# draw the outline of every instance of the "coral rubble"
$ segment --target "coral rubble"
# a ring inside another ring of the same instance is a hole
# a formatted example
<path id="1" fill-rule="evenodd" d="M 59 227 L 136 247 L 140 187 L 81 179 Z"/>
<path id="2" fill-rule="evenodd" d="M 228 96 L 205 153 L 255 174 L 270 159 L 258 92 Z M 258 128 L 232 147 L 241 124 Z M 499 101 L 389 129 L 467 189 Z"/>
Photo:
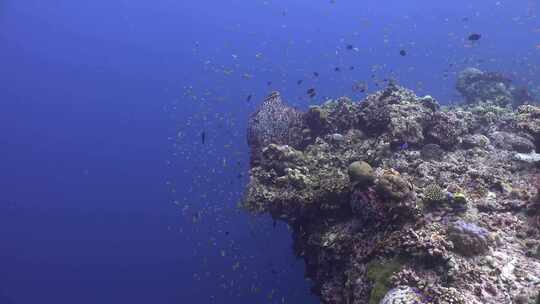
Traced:
<path id="1" fill-rule="evenodd" d="M 537 161 L 540 136 L 540 108 L 525 104 L 514 110 L 506 106 L 516 101 L 506 89 L 509 83 L 498 75 L 468 69 L 459 79 L 458 86 L 467 101 L 462 107 L 443 108 L 432 96 L 418 97 L 411 91 L 393 84 L 357 103 L 345 98 L 331 100 L 302 113 L 285 105 L 277 93 L 273 93 L 252 117 L 248 129 L 248 140 L 251 150 L 252 163 L 249 182 L 241 205 L 253 213 L 266 213 L 289 224 L 293 232 L 295 253 L 306 261 L 306 274 L 313 282 L 313 290 L 325 304 L 403 303 L 465 303 L 537 303 L 540 285 L 540 168 Z"/>

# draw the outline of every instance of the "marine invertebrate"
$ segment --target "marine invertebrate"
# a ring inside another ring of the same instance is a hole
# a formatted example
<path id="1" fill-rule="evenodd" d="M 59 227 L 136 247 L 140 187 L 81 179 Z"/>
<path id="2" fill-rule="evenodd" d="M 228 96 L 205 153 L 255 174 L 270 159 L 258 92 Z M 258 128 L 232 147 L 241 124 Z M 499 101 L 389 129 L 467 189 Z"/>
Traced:
<path id="1" fill-rule="evenodd" d="M 518 106 L 524 104 L 532 103 L 536 102 L 535 97 L 531 91 L 530 92 L 527 86 L 520 86 L 515 88 L 512 91 L 512 95 L 514 99 L 514 106 Z"/>
<path id="2" fill-rule="evenodd" d="M 389 170 L 379 177 L 376 186 L 377 193 L 382 197 L 391 200 L 400 200 L 405 199 L 411 190 L 411 185 L 395 171 Z"/>
<path id="3" fill-rule="evenodd" d="M 535 255 L 540 239 L 536 228 L 540 212 L 534 178 L 538 173 L 538 167 L 512 160 L 516 150 L 531 150 L 531 142 L 538 146 L 540 138 L 540 107 L 522 106 L 515 112 L 510 107 L 478 105 L 447 109 L 441 113 L 433 99 L 418 97 L 408 90 L 392 85 L 386 89 L 369 96 L 361 103 L 353 103 L 343 99 L 323 104 L 311 113 L 313 121 L 287 131 L 303 138 L 302 144 L 290 143 L 250 144 L 250 148 L 259 154 L 259 161 L 252 164 L 243 206 L 254 213 L 265 212 L 289 224 L 292 229 L 295 252 L 306 261 L 306 275 L 313 281 L 313 288 L 323 304 L 333 304 L 390 302 L 447 304 L 504 303 L 520 300 L 519 294 L 535 288 L 527 278 L 540 277 L 540 261 Z M 417 195 L 441 208 L 422 214 L 419 209 Z M 390 147 L 400 147 L 404 143 L 408 144 L 407 150 L 393 151 Z M 373 173 L 360 159 L 377 167 Z M 414 126 L 407 123 L 407 118 L 415 120 Z M 487 79 L 497 79 L 497 75 L 486 75 Z M 396 260 L 400 267 L 391 268 Z M 316 128 L 316 120 L 324 121 Z M 458 125 L 458 130 L 446 130 Z"/>
<path id="4" fill-rule="evenodd" d="M 540 162 L 540 154 L 538 153 L 517 153 L 515 154 L 514 155 L 514 159 L 517 160 L 530 163 L 536 163 Z"/>
<path id="5" fill-rule="evenodd" d="M 251 165 L 256 165 L 260 160 L 260 151 L 265 147 L 271 143 L 285 145 L 290 145 L 294 147 L 298 147 L 302 141 L 303 118 L 301 112 L 284 104 L 278 92 L 273 92 L 265 99 L 258 109 L 250 118 L 248 122 L 247 141 L 251 149 L 250 159 Z"/>
<path id="6" fill-rule="evenodd" d="M 540 174 L 536 173 L 538 174 L 533 175 L 532 178 L 532 184 L 534 188 L 536 191 L 536 195 L 535 199 L 539 204 L 540 202 Z"/>
<path id="7" fill-rule="evenodd" d="M 534 139 L 535 144 L 540 147 L 540 107 L 529 105 L 523 105 L 518 107 L 516 115 L 517 115 L 517 127 L 532 135 Z"/>
<path id="8" fill-rule="evenodd" d="M 449 195 L 451 206 L 455 211 L 465 211 L 467 208 L 467 199 L 464 193 L 458 192 L 459 193 L 449 194 Z"/>
<path id="9" fill-rule="evenodd" d="M 466 256 L 471 256 L 485 253 L 489 247 L 489 232 L 475 224 L 459 220 L 449 225 L 448 232 L 449 238 L 454 244 L 454 248 L 460 253 Z"/>
<path id="10" fill-rule="evenodd" d="M 535 145 L 532 140 L 520 135 L 513 133 L 502 131 L 497 131 L 490 134 L 491 142 L 497 147 L 501 149 L 512 151 L 516 151 L 520 153 L 529 153 L 535 150 Z"/>
<path id="11" fill-rule="evenodd" d="M 477 148 L 486 148 L 491 142 L 488 137 L 482 134 L 469 134 L 465 136 L 464 137 L 462 143 L 464 148 L 468 149 Z"/>
<path id="12" fill-rule="evenodd" d="M 532 216 L 537 218 L 536 219 L 535 221 L 533 218 L 533 222 L 536 222 L 536 226 L 540 229 L 540 174 L 535 174 L 531 176 L 531 183 L 535 192 L 535 196 L 530 200 L 527 209 L 527 213 Z M 538 251 L 539 257 L 540 255 L 540 246 L 539 244 Z"/>
<path id="13" fill-rule="evenodd" d="M 316 137 L 332 133 L 339 133 L 344 134 L 344 133 L 357 125 L 357 105 L 347 98 L 339 98 L 336 100 L 330 100 L 319 106 L 311 106 L 305 115 L 306 124 L 309 129 L 311 134 Z"/>
<path id="14" fill-rule="evenodd" d="M 353 192 L 350 201 L 350 206 L 353 213 L 366 224 L 369 223 L 376 224 L 378 225 L 383 223 L 387 220 L 388 216 L 387 217 L 388 208 L 383 199 L 378 195 L 374 189 L 374 187 L 371 187 L 367 189 L 361 189 Z"/>
<path id="15" fill-rule="evenodd" d="M 429 122 L 431 117 L 438 105 L 432 97 L 428 96 L 421 98 L 417 97 L 413 92 L 404 88 L 392 84 L 382 91 L 367 97 L 365 101 L 360 104 L 358 113 L 359 119 L 359 128 L 369 134 L 376 135 L 386 133 L 393 143 L 401 144 L 405 143 L 412 144 L 419 144 L 423 142 L 424 138 L 424 129 Z"/>
<path id="16" fill-rule="evenodd" d="M 435 112 L 431 118 L 430 124 L 426 131 L 427 135 L 431 141 L 436 143 L 448 150 L 455 149 L 457 145 L 461 144 L 464 135 L 468 133 L 468 127 L 467 123 L 459 118 L 456 113 L 448 112 Z"/>
<path id="17" fill-rule="evenodd" d="M 511 80 L 507 77 L 499 73 L 491 72 L 484 72 L 475 68 L 468 68 L 459 73 L 456 88 L 463 96 L 467 104 L 483 103 L 487 102 L 503 106 L 514 104 L 514 99 L 512 95 Z"/>
<path id="18" fill-rule="evenodd" d="M 380 302 L 380 304 L 421 304 L 426 302 L 420 291 L 416 288 L 411 287 L 407 286 L 398 286 L 398 287 L 391 289 Z"/>
<path id="19" fill-rule="evenodd" d="M 357 161 L 349 164 L 348 171 L 349 177 L 353 186 L 358 186 L 364 188 L 373 184 L 375 177 L 373 169 L 367 162 L 363 161 Z"/>
<path id="20" fill-rule="evenodd" d="M 372 286 L 369 300 L 369 304 L 376 304 L 380 303 L 383 298 L 392 287 L 390 283 L 390 277 L 401 269 L 402 265 L 398 258 L 395 258 L 391 260 L 379 261 L 373 261 L 367 264 L 367 275 L 368 279 L 372 281 Z"/>
<path id="21" fill-rule="evenodd" d="M 328 111 L 319 106 L 311 106 L 308 110 L 306 114 L 306 123 L 309 128 L 310 132 L 316 135 L 319 135 L 330 131 L 330 124 L 328 120 Z"/>
<path id="22" fill-rule="evenodd" d="M 433 160 L 438 161 L 442 160 L 444 153 L 445 153 L 443 149 L 437 144 L 430 143 L 432 144 L 427 144 L 422 147 L 421 152 L 421 158 L 427 161 Z"/>
<path id="23" fill-rule="evenodd" d="M 448 197 L 445 190 L 438 185 L 434 183 L 427 185 L 424 189 L 424 202 L 432 206 L 438 205 L 442 204 L 446 202 Z"/>

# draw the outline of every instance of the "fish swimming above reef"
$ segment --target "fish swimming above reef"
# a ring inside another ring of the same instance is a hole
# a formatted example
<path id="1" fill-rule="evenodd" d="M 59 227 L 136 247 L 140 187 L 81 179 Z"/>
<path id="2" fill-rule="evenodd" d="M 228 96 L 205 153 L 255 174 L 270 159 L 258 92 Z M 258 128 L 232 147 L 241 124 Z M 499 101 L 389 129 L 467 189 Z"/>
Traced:
<path id="1" fill-rule="evenodd" d="M 483 36 L 482 35 L 477 33 L 473 33 L 468 36 L 468 40 L 471 41 L 476 41 L 481 40 L 479 39 Z"/>

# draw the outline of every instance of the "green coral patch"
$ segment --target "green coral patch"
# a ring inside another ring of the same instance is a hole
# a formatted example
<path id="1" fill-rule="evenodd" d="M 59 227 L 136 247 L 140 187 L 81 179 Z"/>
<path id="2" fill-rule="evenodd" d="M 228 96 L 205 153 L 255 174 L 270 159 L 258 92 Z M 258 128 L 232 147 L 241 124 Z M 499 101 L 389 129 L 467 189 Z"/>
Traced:
<path id="1" fill-rule="evenodd" d="M 369 302 L 369 304 L 377 304 L 383 299 L 386 294 L 393 286 L 391 286 L 389 281 L 390 277 L 396 273 L 401 269 L 403 265 L 403 261 L 399 258 L 393 258 L 395 259 L 380 261 L 373 261 L 367 264 L 367 275 L 368 279 L 372 281 L 372 287 Z"/>

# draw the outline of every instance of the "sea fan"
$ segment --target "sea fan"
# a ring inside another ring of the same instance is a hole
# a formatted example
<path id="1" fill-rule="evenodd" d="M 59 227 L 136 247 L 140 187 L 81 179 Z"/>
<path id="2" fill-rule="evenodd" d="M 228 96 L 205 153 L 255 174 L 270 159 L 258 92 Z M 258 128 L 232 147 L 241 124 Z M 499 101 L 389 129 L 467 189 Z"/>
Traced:
<path id="1" fill-rule="evenodd" d="M 304 125 L 302 112 L 286 105 L 282 100 L 279 92 L 272 92 L 263 102 L 257 111 L 251 115 L 248 124 L 247 137 L 247 141 L 251 151 L 251 166 L 255 166 L 259 163 L 262 149 L 272 143 L 280 145 L 289 145 L 295 148 L 299 146 L 302 141 L 301 131 Z"/>

